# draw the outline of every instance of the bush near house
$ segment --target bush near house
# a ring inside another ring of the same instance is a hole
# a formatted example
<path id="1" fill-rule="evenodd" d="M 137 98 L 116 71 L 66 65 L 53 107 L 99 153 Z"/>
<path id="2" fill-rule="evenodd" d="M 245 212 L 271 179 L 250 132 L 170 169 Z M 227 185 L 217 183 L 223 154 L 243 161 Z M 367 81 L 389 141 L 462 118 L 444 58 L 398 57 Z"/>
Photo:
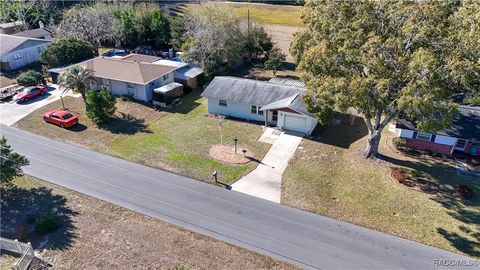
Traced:
<path id="1" fill-rule="evenodd" d="M 95 48 L 86 41 L 78 39 L 70 38 L 68 39 L 61 39 L 52 43 L 48 48 L 41 53 L 40 57 L 40 61 L 45 65 L 51 68 L 64 66 L 80 62 L 87 59 L 93 58 L 95 54 Z"/>
<path id="2" fill-rule="evenodd" d="M 17 78 L 17 83 L 22 86 L 29 87 L 27 86 L 32 86 L 40 84 L 45 84 L 45 80 L 41 73 L 38 72 L 34 70 L 28 70 L 28 71 L 21 73 Z"/>
<path id="3" fill-rule="evenodd" d="M 60 223 L 58 221 L 52 213 L 43 213 L 37 218 L 36 219 L 34 224 L 35 232 L 39 234 L 44 234 L 53 231 L 58 228 L 60 227 Z"/>
<path id="4" fill-rule="evenodd" d="M 116 105 L 116 99 L 109 91 L 106 87 L 102 87 L 99 91 L 91 90 L 86 93 L 86 110 L 87 115 L 91 120 L 97 124 L 101 124 L 106 122 L 111 119 L 115 112 L 116 108 L 115 103 Z"/>

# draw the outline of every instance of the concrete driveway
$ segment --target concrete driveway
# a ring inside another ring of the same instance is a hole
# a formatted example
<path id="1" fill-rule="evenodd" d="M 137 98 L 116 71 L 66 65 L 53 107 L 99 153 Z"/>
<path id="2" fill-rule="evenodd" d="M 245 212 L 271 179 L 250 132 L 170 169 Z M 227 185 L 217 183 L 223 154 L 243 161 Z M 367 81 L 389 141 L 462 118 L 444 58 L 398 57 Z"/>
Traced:
<path id="1" fill-rule="evenodd" d="M 290 159 L 294 154 L 303 137 L 292 134 L 281 133 L 278 138 L 274 141 L 272 146 L 263 159 L 259 164 L 257 168 L 236 182 L 232 186 L 232 190 L 240 192 L 271 201 L 278 203 L 280 203 L 281 193 L 281 185 L 283 173 L 287 167 Z"/>
<path id="2" fill-rule="evenodd" d="M 45 94 L 32 99 L 24 103 L 18 104 L 14 100 L 0 104 L 0 123 L 7 125 L 12 125 L 34 111 L 50 103 L 59 99 L 61 94 L 61 90 L 59 89 L 58 85 L 49 84 L 47 87 L 48 93 Z"/>

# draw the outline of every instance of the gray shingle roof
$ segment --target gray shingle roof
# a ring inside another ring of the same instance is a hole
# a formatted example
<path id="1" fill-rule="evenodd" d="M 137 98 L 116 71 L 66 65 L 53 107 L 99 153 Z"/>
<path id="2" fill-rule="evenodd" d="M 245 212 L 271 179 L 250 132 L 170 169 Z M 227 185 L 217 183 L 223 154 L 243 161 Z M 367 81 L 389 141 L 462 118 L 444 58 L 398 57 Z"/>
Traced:
<path id="1" fill-rule="evenodd" d="M 44 28 L 36 28 L 38 29 L 34 29 L 23 31 L 13 34 L 13 36 L 27 37 L 34 38 L 42 38 L 51 34 L 52 33 Z"/>
<path id="2" fill-rule="evenodd" d="M 224 76 L 216 76 L 202 94 L 203 97 L 220 99 L 233 102 L 251 105 L 263 106 L 261 110 L 285 108 L 289 108 L 314 118 L 314 116 L 308 112 L 302 98 L 305 91 L 304 88 L 255 80 Z"/>
<path id="3" fill-rule="evenodd" d="M 51 43 L 51 41 L 47 40 L 32 38 L 16 36 L 10 35 L 0 34 L 0 56 L 4 56 L 10 52 L 20 49 L 46 43 Z"/>
<path id="4" fill-rule="evenodd" d="M 276 84 L 255 80 L 224 76 L 216 76 L 201 95 L 208 98 L 216 98 L 239 103 L 257 105 L 262 106 L 300 93 L 304 91 L 304 89 L 295 87 Z"/>
<path id="5" fill-rule="evenodd" d="M 292 86 L 305 88 L 305 86 L 303 82 L 297 79 L 284 78 L 280 77 L 274 77 L 270 79 L 269 82 L 279 84 L 289 85 Z"/>
<path id="6" fill-rule="evenodd" d="M 449 127 L 439 131 L 434 134 L 437 134 L 480 142 L 480 107 L 470 106 L 459 106 L 459 114 L 452 119 L 452 125 Z M 396 126 L 397 128 L 413 130 L 416 130 L 416 124 L 414 121 L 410 121 L 406 119 L 399 119 Z"/>

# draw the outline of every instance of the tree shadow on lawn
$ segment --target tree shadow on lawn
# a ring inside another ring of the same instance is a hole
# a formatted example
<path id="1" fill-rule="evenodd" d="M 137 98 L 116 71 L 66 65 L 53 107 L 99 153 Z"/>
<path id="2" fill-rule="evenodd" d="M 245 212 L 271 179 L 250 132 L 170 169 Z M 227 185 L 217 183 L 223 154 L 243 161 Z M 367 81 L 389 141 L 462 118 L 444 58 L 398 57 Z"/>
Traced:
<path id="1" fill-rule="evenodd" d="M 340 113 L 336 113 L 334 117 L 336 120 L 340 120 L 340 123 L 333 125 L 324 125 L 318 124 L 314 130 L 312 134 L 313 135 L 311 139 L 318 142 L 342 148 L 347 149 L 355 142 L 367 136 L 368 131 L 364 122 L 362 118 L 358 117 L 353 117 L 353 124 L 352 124 L 350 115 Z"/>
<path id="2" fill-rule="evenodd" d="M 67 206 L 67 198 L 61 195 L 53 194 L 51 189 L 44 187 L 25 189 L 14 186 L 9 188 L 0 188 L 2 195 L 0 202 L 1 212 L 1 233 L 3 237 L 20 240 L 26 242 L 31 242 L 34 248 L 38 248 L 41 242 L 48 236 L 48 242 L 42 244 L 41 248 L 56 249 L 64 250 L 70 247 L 75 237 L 73 231 L 75 228 L 72 222 L 72 217 L 78 214 Z M 46 235 L 35 232 L 35 221 L 41 214 L 51 213 L 55 219 L 59 223 L 59 227 Z"/>
<path id="3" fill-rule="evenodd" d="M 145 123 L 145 119 L 141 119 L 127 113 L 120 112 L 120 116 L 112 119 L 108 122 L 104 124 L 99 125 L 98 127 L 105 130 L 115 134 L 129 135 L 133 135 L 137 133 L 153 133 L 148 127 L 149 126 Z"/>
<path id="4" fill-rule="evenodd" d="M 449 158 L 414 157 L 420 160 L 418 162 L 401 160 L 386 155 L 382 155 L 381 159 L 395 165 L 409 168 L 424 172 L 428 174 L 438 182 L 440 188 L 438 193 L 431 197 L 432 200 L 441 204 L 449 215 L 462 222 L 476 227 L 480 226 L 480 211 L 470 210 L 474 208 L 480 209 L 480 182 L 472 178 L 461 176 L 456 174 L 456 169 Z M 471 230 L 463 226 L 459 226 L 459 229 L 464 235 L 439 227 L 436 231 L 452 244 L 457 250 L 462 252 L 471 256 L 480 257 L 480 232 Z M 454 195 L 456 184 L 465 184 L 474 190 L 474 198 L 470 200 L 464 200 Z"/>

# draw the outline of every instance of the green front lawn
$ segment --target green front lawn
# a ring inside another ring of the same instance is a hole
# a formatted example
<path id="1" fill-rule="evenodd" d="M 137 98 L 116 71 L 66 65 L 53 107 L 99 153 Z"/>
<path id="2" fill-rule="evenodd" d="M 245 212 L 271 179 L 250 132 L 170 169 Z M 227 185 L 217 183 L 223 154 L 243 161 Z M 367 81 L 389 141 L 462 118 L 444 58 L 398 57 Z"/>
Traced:
<path id="1" fill-rule="evenodd" d="M 283 176 L 282 203 L 324 215 L 444 249 L 480 258 L 480 184 L 480 180 L 456 174 L 452 160 L 428 157 L 407 157 L 397 152 L 385 143 L 393 138 L 388 132 L 384 133 L 381 151 L 386 157 L 378 161 L 365 160 L 360 156 L 366 141 L 366 131 L 362 119 L 356 119 L 354 127 L 349 125 L 349 119 L 345 118 L 340 125 L 326 128 L 321 134 L 318 141 L 304 139 Z M 421 171 L 440 186 L 440 192 L 432 195 L 410 189 L 394 181 L 391 177 L 391 167 L 404 167 Z M 455 184 L 466 184 L 475 190 L 476 196 L 472 201 L 463 201 L 452 196 Z"/>
<path id="2" fill-rule="evenodd" d="M 41 118 L 41 114 L 48 110 L 61 107 L 61 102 L 55 102 L 34 112 L 15 125 L 31 132 L 55 139 L 78 145 L 136 162 L 182 174 L 205 181 L 211 181 L 211 173 L 218 170 L 219 180 L 227 183 L 231 183 L 255 168 L 257 164 L 252 162 L 245 165 L 231 165 L 220 162 L 211 158 L 208 152 L 212 146 L 220 143 L 220 135 L 217 130 L 217 125 L 219 120 L 205 116 L 207 112 L 206 100 L 190 94 L 181 106 L 171 111 L 159 111 L 144 105 L 128 101 L 117 100 L 117 118 L 106 126 L 98 128 L 86 117 L 82 100 L 69 97 L 65 98 L 65 105 L 80 115 L 80 125 L 70 130 L 63 130 L 55 126 L 44 123 Z M 223 132 L 224 143 L 233 144 L 233 140 L 237 138 L 240 144 L 250 149 L 256 153 L 256 158 L 261 159 L 269 149 L 269 145 L 257 141 L 263 131 L 261 125 L 230 120 L 225 120 Z"/>

